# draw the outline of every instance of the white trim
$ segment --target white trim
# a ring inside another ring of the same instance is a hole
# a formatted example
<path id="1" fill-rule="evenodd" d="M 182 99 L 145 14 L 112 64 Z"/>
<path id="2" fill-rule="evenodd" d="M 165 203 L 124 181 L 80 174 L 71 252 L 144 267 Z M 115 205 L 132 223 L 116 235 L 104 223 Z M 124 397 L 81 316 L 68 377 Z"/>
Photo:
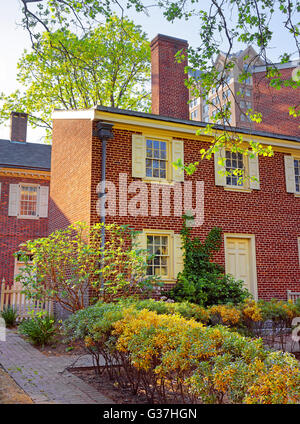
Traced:
<path id="1" fill-rule="evenodd" d="M 251 234 L 231 233 L 224 233 L 224 240 L 225 270 L 227 273 L 226 268 L 226 263 L 227 251 L 226 242 L 228 238 L 234 238 L 247 239 L 251 242 L 249 244 L 250 266 L 250 273 L 251 281 L 253 289 L 253 293 L 252 294 L 255 300 L 258 300 L 257 277 L 256 261 L 256 257 L 255 235 Z"/>
<path id="2" fill-rule="evenodd" d="M 295 68 L 300 65 L 300 61 L 299 59 L 295 59 L 297 60 L 290 61 L 286 63 L 278 63 L 266 65 L 255 66 L 252 68 L 252 72 L 254 73 L 266 71 L 267 67 L 272 68 L 280 69 Z"/>
<path id="3" fill-rule="evenodd" d="M 176 123 L 165 123 L 165 121 L 157 121 L 150 117 L 134 117 L 131 115 L 120 115 L 115 112 L 107 111 L 100 111 L 96 109 L 90 109 L 88 110 L 75 110 L 69 111 L 57 110 L 52 113 L 52 119 L 72 119 L 101 120 L 108 123 L 117 123 L 149 128 L 164 130 L 186 134 L 196 135 L 196 131 L 202 130 L 203 132 L 202 136 L 210 138 L 212 137 L 204 133 L 206 127 L 200 127 L 193 125 L 193 127 L 188 127 L 188 124 Z M 294 143 L 293 147 L 289 144 L 279 141 L 278 142 L 274 139 L 268 140 L 268 137 L 261 135 L 257 135 L 247 136 L 249 135 L 237 132 L 237 133 L 242 135 L 245 141 L 249 141 L 255 139 L 267 138 L 260 142 L 265 145 L 273 145 L 279 147 L 292 148 L 296 150 L 300 150 L 300 142 L 287 139 L 288 143 Z M 221 129 L 215 129 L 216 133 L 222 131 Z M 183 128 L 183 124 L 186 128 Z"/>
<path id="4" fill-rule="evenodd" d="M 95 120 L 96 118 L 96 109 L 92 108 L 91 109 L 83 110 L 54 110 L 52 113 L 52 119 L 80 119 Z"/>

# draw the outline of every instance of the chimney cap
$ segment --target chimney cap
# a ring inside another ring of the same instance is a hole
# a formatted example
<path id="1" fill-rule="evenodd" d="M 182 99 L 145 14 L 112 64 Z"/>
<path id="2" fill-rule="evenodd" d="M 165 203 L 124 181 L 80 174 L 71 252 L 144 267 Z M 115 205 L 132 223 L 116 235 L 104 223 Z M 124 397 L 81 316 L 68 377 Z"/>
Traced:
<path id="1" fill-rule="evenodd" d="M 11 117 L 14 117 L 12 116 L 27 118 L 28 116 L 28 114 L 24 112 L 20 112 L 12 111 L 10 114 Z"/>
<path id="2" fill-rule="evenodd" d="M 158 33 L 152 40 L 151 42 L 151 46 L 156 42 L 159 40 L 161 40 L 173 43 L 188 45 L 188 41 L 187 40 L 174 37 Z"/>

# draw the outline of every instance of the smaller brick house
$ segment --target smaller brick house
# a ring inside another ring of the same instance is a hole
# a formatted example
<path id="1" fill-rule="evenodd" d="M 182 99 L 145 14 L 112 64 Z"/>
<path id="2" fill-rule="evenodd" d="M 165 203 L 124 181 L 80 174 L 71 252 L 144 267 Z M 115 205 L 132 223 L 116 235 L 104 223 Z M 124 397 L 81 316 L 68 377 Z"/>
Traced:
<path id="1" fill-rule="evenodd" d="M 14 278 L 22 264 L 13 254 L 18 250 L 20 244 L 30 239 L 34 239 L 48 235 L 48 205 L 50 178 L 51 146 L 43 144 L 31 143 L 26 142 L 27 114 L 12 112 L 11 117 L 11 135 L 10 140 L 0 140 L 0 280 L 13 284 Z"/>

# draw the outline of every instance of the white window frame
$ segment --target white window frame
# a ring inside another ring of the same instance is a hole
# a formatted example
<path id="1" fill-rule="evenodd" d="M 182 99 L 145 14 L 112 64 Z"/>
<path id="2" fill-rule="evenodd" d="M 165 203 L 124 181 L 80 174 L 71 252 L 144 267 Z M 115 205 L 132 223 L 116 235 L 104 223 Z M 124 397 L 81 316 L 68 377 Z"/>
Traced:
<path id="1" fill-rule="evenodd" d="M 293 166 L 294 172 L 295 188 L 295 195 L 300 196 L 300 188 L 299 186 L 299 191 L 296 190 L 296 179 L 295 168 L 294 161 L 298 161 L 299 163 L 299 169 L 300 167 L 300 157 L 294 157 L 293 155 L 293 162 L 294 168 Z"/>
<path id="2" fill-rule="evenodd" d="M 19 286 L 21 282 L 17 282 L 16 279 L 16 277 L 19 273 L 19 268 L 20 268 L 26 263 L 22 261 L 19 261 L 17 257 L 15 258 L 14 269 L 14 287 L 17 288 L 23 288 Z M 28 261 L 29 264 L 34 262 L 32 261 Z"/>
<path id="3" fill-rule="evenodd" d="M 40 185 L 39 184 L 25 183 L 21 182 L 23 183 L 19 183 L 19 187 L 18 204 L 18 218 L 23 219 L 38 219 L 39 217 L 39 208 L 40 196 L 39 189 Z M 21 209 L 21 191 L 22 187 L 35 187 L 37 188 L 36 205 L 36 214 L 34 215 L 21 215 L 20 211 Z"/>

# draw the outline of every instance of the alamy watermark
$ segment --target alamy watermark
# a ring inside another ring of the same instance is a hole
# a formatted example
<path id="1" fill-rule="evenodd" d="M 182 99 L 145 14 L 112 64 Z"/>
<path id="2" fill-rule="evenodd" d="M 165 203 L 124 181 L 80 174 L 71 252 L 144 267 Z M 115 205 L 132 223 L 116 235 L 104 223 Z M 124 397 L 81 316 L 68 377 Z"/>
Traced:
<path id="1" fill-rule="evenodd" d="M 170 183 L 158 183 L 150 181 L 131 181 L 128 185 L 128 177 L 126 173 L 120 173 L 118 185 L 110 181 L 103 181 L 98 184 L 97 189 L 98 197 L 97 208 L 97 212 L 100 216 L 104 216 L 161 217 L 181 217 L 185 214 L 194 217 L 191 225 L 196 226 L 201 226 L 204 221 L 204 181 L 189 181 Z"/>
<path id="2" fill-rule="evenodd" d="M 6 340 L 6 324 L 4 318 L 0 317 L 0 342 L 5 342 Z"/>
<path id="3" fill-rule="evenodd" d="M 292 329 L 293 327 L 292 334 L 292 340 L 296 342 L 300 342 L 300 317 L 295 317 L 292 321 Z"/>

